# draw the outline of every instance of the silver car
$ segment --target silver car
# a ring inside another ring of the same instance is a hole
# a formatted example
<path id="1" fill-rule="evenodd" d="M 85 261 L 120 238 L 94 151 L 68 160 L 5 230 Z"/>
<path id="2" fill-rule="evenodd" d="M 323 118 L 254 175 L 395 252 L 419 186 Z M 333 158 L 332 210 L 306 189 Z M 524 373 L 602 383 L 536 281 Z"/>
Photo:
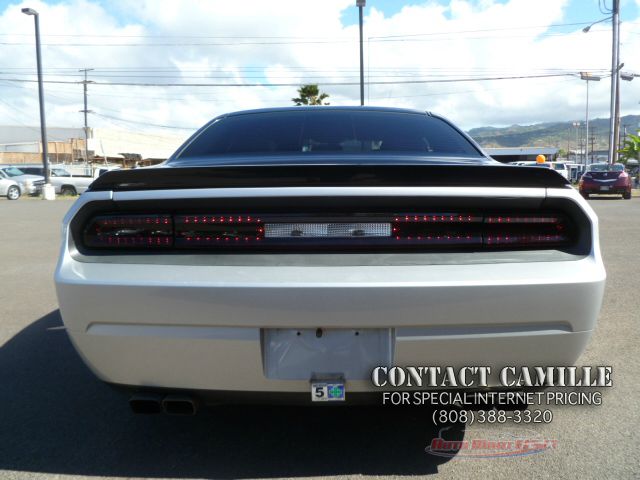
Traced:
<path id="1" fill-rule="evenodd" d="M 44 184 L 44 177 L 40 175 L 35 175 L 27 174 L 15 166 L 7 165 L 0 165 L 0 178 L 10 179 L 18 183 L 23 194 L 36 195 L 40 193 Z"/>
<path id="2" fill-rule="evenodd" d="M 276 399 L 291 402 L 358 400 L 378 391 L 370 379 L 375 366 L 489 366 L 496 371 L 507 365 L 573 365 L 585 348 L 595 327 L 606 281 L 600 252 L 597 217 L 584 199 L 561 176 L 549 169 L 505 166 L 487 157 L 472 139 L 443 118 L 430 113 L 400 109 L 364 107 L 297 107 L 239 112 L 217 117 L 197 132 L 162 167 L 109 172 L 99 177 L 65 216 L 63 240 L 55 277 L 60 308 L 70 339 L 94 373 L 104 381 L 133 391 L 130 403 L 135 412 L 194 413 L 197 405 L 227 401 Z"/>
<path id="3" fill-rule="evenodd" d="M 21 194 L 21 190 L 19 184 L 15 181 L 7 178 L 3 176 L 0 176 L 0 196 L 4 196 L 10 200 L 16 200 L 20 198 Z"/>

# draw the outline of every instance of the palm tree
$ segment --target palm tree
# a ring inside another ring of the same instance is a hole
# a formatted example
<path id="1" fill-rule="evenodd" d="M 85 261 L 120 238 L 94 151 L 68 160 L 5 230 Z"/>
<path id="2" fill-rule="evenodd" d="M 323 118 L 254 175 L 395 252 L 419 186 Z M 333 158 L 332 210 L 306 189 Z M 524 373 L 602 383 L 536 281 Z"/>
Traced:
<path id="1" fill-rule="evenodd" d="M 627 161 L 632 159 L 639 160 L 640 158 L 640 135 L 629 134 L 627 138 L 624 143 L 624 147 L 618 151 L 621 155 L 620 156 L 620 161 L 626 164 Z"/>
<path id="2" fill-rule="evenodd" d="M 329 102 L 322 102 L 330 96 L 325 93 L 320 93 L 319 89 L 317 84 L 306 84 L 301 86 L 298 90 L 299 97 L 296 98 L 292 98 L 292 100 L 297 106 L 304 105 L 329 105 Z"/>

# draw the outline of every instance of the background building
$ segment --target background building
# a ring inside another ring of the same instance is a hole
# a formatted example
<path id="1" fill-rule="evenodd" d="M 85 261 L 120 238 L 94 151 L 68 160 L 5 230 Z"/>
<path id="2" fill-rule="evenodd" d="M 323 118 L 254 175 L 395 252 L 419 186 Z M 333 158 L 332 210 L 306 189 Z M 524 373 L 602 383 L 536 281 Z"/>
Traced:
<path id="1" fill-rule="evenodd" d="M 89 129 L 88 150 L 89 155 L 88 163 L 114 163 L 126 166 L 139 166 L 156 164 L 168 158 L 186 139 L 189 134 L 181 135 L 161 135 L 102 128 Z M 40 129 L 36 127 L 22 126 L 0 126 L 0 163 L 18 164 L 23 163 L 39 163 L 41 159 Z M 85 149 L 84 130 L 80 128 L 51 128 L 47 129 L 49 160 L 53 163 L 62 163 L 66 164 L 85 163 Z"/>
<path id="2" fill-rule="evenodd" d="M 485 152 L 494 159 L 503 163 L 509 163 L 519 161 L 536 161 L 537 155 L 545 155 L 547 161 L 555 161 L 557 158 L 559 150 L 558 148 L 545 147 L 520 147 L 516 148 L 484 148 Z"/>

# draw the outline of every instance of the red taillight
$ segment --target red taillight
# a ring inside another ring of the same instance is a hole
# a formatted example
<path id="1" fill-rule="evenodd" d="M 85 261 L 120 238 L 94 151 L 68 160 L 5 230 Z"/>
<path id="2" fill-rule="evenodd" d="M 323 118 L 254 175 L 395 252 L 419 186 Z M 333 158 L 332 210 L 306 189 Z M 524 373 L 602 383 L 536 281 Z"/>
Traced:
<path id="1" fill-rule="evenodd" d="M 539 248 L 567 245 L 572 241 L 571 227 L 565 216 L 553 213 L 537 214 L 504 213 L 484 214 L 465 212 L 426 212 L 370 214 L 359 213 L 335 215 L 216 213 L 201 214 L 145 215 L 106 215 L 95 217 L 89 222 L 84 234 L 84 245 L 89 248 L 170 248 L 179 250 L 236 251 L 266 250 L 284 252 L 295 250 L 388 250 L 407 251 L 443 249 L 522 248 L 530 247 Z"/>
<path id="2" fill-rule="evenodd" d="M 173 246 L 173 218 L 168 215 L 106 215 L 94 217 L 85 230 L 84 235 L 84 242 L 87 247 L 96 248 L 165 248 Z"/>

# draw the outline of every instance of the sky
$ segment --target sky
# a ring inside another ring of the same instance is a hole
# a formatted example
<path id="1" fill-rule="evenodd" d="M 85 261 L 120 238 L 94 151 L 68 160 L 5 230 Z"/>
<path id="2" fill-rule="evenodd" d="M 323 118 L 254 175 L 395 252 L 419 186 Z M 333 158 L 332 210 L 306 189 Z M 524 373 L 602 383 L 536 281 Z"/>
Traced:
<path id="1" fill-rule="evenodd" d="M 112 0 L 0 1 L 0 125 L 39 125 L 33 17 L 20 13 L 23 7 L 35 8 L 40 14 L 47 125 L 61 127 L 82 127 L 83 69 L 88 68 L 89 126 L 185 136 L 218 114 L 244 109 L 291 105 L 299 84 L 318 83 L 333 105 L 359 105 L 358 11 L 354 0 L 246 0 L 234 2 L 226 0 Z M 580 79 L 579 71 L 606 77 L 589 84 L 590 118 L 608 117 L 611 61 L 611 21 L 600 22 L 584 34 L 583 27 L 607 17 L 612 0 L 368 0 L 364 12 L 365 104 L 413 108 L 442 114 L 463 128 L 585 120 L 587 82 Z M 623 72 L 640 73 L 640 0 L 621 0 L 621 59 Z M 621 82 L 621 115 L 640 114 L 640 77 L 630 82 Z"/>

